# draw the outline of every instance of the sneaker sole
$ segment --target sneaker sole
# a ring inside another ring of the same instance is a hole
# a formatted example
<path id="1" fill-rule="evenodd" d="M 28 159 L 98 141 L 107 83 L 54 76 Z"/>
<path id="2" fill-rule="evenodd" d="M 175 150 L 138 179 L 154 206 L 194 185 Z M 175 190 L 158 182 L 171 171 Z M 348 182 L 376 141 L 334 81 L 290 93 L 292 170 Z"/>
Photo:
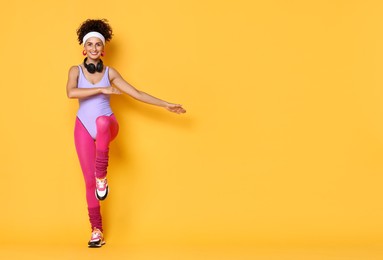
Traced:
<path id="1" fill-rule="evenodd" d="M 98 195 L 97 190 L 95 190 L 95 194 L 97 199 L 101 201 L 106 199 L 107 196 L 109 192 L 109 188 L 107 185 L 105 196 L 101 197 Z"/>
<path id="2" fill-rule="evenodd" d="M 106 242 L 104 241 L 100 242 L 102 243 L 88 243 L 88 248 L 99 248 L 103 246 L 103 244 L 104 246 Z"/>

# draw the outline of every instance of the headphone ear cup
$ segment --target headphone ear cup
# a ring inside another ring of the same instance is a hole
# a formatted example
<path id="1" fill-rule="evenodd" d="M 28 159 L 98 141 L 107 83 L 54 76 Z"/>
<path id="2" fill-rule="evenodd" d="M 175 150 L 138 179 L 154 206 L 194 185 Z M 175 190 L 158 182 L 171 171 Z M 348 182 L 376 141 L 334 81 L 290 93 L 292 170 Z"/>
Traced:
<path id="1" fill-rule="evenodd" d="M 92 74 L 96 72 L 96 71 L 98 72 L 102 72 L 103 70 L 103 63 L 101 59 L 97 64 L 97 65 L 92 64 L 94 63 L 86 64 L 87 58 L 85 58 L 83 63 L 88 72 Z"/>
<path id="2" fill-rule="evenodd" d="M 87 58 L 88 57 L 86 57 L 83 62 L 84 67 L 86 68 L 88 72 L 92 74 L 95 73 L 96 69 L 96 66 L 95 65 L 91 63 L 92 64 L 86 64 Z"/>
<path id="3" fill-rule="evenodd" d="M 93 73 L 92 74 L 96 72 L 96 66 L 94 64 L 90 63 L 91 64 L 87 64 L 86 67 L 89 73 Z"/>
<path id="4" fill-rule="evenodd" d="M 103 62 L 101 59 L 97 64 L 96 70 L 98 71 L 96 72 L 102 72 L 103 70 Z"/>

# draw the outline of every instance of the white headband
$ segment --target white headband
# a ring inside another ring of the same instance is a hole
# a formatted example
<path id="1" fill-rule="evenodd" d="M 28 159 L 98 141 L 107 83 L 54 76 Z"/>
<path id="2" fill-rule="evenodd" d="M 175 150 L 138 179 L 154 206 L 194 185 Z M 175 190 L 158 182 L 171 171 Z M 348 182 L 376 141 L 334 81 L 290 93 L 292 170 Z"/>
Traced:
<path id="1" fill-rule="evenodd" d="M 103 43 L 104 47 L 105 45 L 105 39 L 103 35 L 97 32 L 93 31 L 88 33 L 83 37 L 83 44 L 84 46 L 86 42 L 89 38 L 94 37 L 96 37 L 100 39 Z"/>

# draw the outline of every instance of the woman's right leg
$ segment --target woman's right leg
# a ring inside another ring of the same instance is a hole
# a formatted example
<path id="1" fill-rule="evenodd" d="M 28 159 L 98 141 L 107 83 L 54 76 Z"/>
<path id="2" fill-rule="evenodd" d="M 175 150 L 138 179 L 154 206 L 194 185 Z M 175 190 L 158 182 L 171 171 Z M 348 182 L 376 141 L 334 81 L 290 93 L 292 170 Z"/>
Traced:
<path id="1" fill-rule="evenodd" d="M 88 212 L 92 230 L 95 228 L 97 228 L 103 232 L 102 224 L 102 220 L 100 210 L 100 204 L 95 195 L 95 165 L 96 149 L 95 142 L 81 122 L 78 118 L 76 118 L 75 129 L 74 133 L 76 150 L 78 155 L 85 182 L 86 188 L 86 197 L 88 208 Z"/>

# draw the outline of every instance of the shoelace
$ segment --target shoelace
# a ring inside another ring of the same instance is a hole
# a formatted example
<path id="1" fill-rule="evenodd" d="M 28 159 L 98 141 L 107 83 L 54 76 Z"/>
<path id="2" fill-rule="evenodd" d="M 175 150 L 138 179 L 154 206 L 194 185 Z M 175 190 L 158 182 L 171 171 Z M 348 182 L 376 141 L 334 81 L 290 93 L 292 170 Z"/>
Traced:
<path id="1" fill-rule="evenodd" d="M 93 231 L 92 234 L 92 241 L 93 239 L 97 239 L 101 238 L 101 235 L 99 231 Z"/>
<path id="2" fill-rule="evenodd" d="M 96 179 L 96 183 L 98 188 L 101 189 L 105 188 L 106 183 L 106 179 Z"/>

